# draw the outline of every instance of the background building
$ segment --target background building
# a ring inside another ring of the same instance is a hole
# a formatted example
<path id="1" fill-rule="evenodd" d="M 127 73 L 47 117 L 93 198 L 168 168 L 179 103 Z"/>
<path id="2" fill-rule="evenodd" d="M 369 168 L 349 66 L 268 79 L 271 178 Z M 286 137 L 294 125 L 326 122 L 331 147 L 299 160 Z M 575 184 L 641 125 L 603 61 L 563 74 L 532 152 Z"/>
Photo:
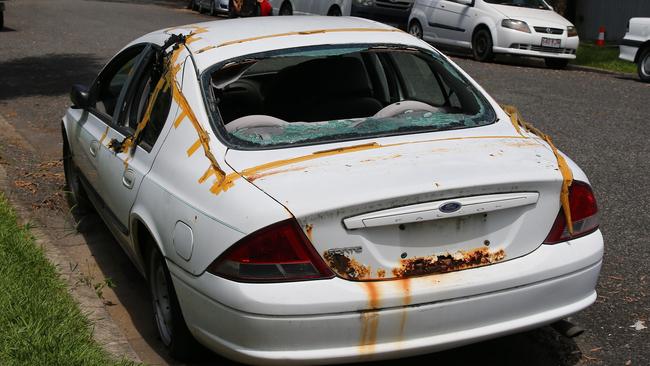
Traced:
<path id="1" fill-rule="evenodd" d="M 628 20 L 633 17 L 650 17 L 650 0 L 551 0 L 547 1 L 559 11 L 565 7 L 564 15 L 577 26 L 580 35 L 582 39 L 592 40 L 598 38 L 598 30 L 600 26 L 606 27 L 606 39 L 609 41 L 616 41 L 622 39 L 625 34 Z"/>

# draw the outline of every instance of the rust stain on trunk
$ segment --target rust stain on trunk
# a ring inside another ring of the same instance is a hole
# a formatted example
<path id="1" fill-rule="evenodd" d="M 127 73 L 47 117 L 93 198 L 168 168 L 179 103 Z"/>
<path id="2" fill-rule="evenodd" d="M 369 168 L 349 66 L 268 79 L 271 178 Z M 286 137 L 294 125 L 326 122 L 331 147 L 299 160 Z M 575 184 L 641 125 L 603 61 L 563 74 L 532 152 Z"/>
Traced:
<path id="1" fill-rule="evenodd" d="M 400 267 L 393 269 L 393 275 L 399 278 L 419 276 L 440 273 L 444 273 L 477 267 L 494 263 L 503 260 L 506 256 L 505 251 L 502 249 L 491 253 L 487 248 L 479 248 L 467 252 L 461 251 L 454 255 L 448 253 L 440 255 L 402 259 Z"/>
<path id="2" fill-rule="evenodd" d="M 311 224 L 307 224 L 305 227 L 306 234 L 310 242 L 313 242 L 312 238 L 313 232 L 313 225 Z"/>
<path id="3" fill-rule="evenodd" d="M 371 270 L 371 266 L 366 266 L 358 262 L 356 259 L 347 257 L 344 254 L 328 252 L 324 252 L 324 257 L 330 267 L 341 277 L 352 280 L 362 280 L 370 278 Z"/>
<path id="4" fill-rule="evenodd" d="M 372 282 L 365 282 L 363 285 L 368 297 L 368 306 L 371 311 L 362 312 L 360 316 L 361 324 L 360 352 L 364 354 L 373 353 L 375 345 L 376 345 L 379 322 L 379 313 L 375 310 L 379 308 L 380 304 L 380 293 L 376 283 Z"/>

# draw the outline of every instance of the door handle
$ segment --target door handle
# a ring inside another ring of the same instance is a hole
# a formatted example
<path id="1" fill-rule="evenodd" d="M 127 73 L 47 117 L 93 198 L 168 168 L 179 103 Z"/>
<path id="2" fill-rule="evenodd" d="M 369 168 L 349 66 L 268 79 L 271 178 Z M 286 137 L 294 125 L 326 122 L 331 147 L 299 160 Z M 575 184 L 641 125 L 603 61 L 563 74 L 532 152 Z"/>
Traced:
<path id="1" fill-rule="evenodd" d="M 93 140 L 90 144 L 89 148 L 90 154 L 94 157 L 96 157 L 100 145 L 99 141 L 95 140 Z"/>
<path id="2" fill-rule="evenodd" d="M 129 189 L 132 189 L 134 185 L 135 177 L 135 173 L 132 169 L 128 169 L 124 172 L 122 181 L 123 185 Z"/>

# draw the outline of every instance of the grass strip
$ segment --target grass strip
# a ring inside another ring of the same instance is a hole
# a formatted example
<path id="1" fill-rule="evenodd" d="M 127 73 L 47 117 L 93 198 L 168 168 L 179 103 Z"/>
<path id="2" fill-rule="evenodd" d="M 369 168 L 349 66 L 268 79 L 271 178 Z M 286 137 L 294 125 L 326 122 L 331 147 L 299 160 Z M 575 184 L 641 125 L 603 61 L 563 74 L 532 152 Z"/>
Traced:
<path id="1" fill-rule="evenodd" d="M 113 360 L 92 338 L 92 325 L 82 313 L 68 292 L 65 283 L 59 276 L 55 267 L 46 259 L 43 249 L 37 246 L 28 226 L 19 226 L 15 215 L 4 195 L 0 194 L 0 365 L 130 365 L 130 362 Z"/>
<path id="2" fill-rule="evenodd" d="M 601 47 L 591 44 L 581 43 L 577 52 L 577 58 L 571 63 L 578 65 L 592 67 L 612 71 L 627 73 L 636 73 L 637 68 L 635 64 L 630 62 L 619 59 L 619 48 L 611 46 Z"/>

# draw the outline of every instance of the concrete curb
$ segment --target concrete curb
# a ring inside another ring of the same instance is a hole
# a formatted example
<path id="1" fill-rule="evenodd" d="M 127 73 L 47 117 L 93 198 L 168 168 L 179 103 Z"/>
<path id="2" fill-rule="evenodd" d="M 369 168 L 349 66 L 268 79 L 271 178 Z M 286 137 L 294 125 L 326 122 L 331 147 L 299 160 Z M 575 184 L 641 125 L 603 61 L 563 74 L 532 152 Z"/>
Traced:
<path id="1" fill-rule="evenodd" d="M 117 360 L 125 359 L 140 363 L 142 362 L 118 326 L 114 323 L 103 302 L 89 286 L 79 285 L 79 272 L 71 266 L 72 261 L 59 248 L 52 244 L 49 236 L 38 227 L 32 227 L 31 231 L 35 238 L 36 244 L 42 247 L 48 260 L 57 268 L 60 276 L 65 282 L 71 295 L 93 326 L 93 338 L 112 356 Z M 19 218 L 23 222 L 40 222 L 32 215 L 31 210 L 10 196 L 12 190 L 7 181 L 6 169 L 0 164 L 0 191 L 4 192 Z M 3 136 L 16 140 L 24 141 L 23 137 L 0 115 L 0 130 Z M 26 142 L 24 146 L 31 146 Z"/>

